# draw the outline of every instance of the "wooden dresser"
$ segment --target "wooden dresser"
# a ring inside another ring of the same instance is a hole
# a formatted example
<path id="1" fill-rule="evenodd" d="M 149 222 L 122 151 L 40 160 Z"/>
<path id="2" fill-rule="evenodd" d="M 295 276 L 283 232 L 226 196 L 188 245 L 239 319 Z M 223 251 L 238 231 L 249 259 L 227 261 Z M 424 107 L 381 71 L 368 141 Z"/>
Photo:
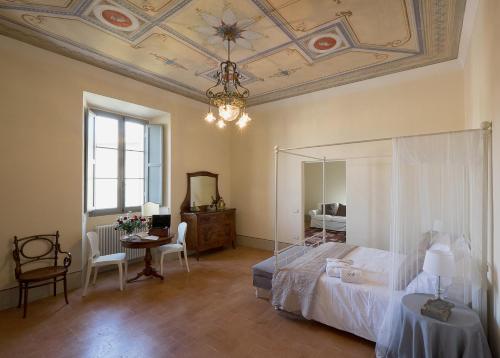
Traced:
<path id="1" fill-rule="evenodd" d="M 186 237 L 187 249 L 196 251 L 197 260 L 199 260 L 199 253 L 211 249 L 225 246 L 231 244 L 234 249 L 235 245 L 236 234 L 235 225 L 235 213 L 236 209 L 226 209 L 221 211 L 211 212 L 206 211 L 200 212 L 185 212 L 181 213 L 181 220 L 187 223 L 187 235 Z"/>

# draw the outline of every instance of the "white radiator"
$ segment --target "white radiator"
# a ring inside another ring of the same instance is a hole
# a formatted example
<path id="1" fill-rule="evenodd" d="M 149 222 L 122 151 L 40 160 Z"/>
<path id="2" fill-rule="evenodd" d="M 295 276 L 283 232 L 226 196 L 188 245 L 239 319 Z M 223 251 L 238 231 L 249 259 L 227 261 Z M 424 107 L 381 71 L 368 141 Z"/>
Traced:
<path id="1" fill-rule="evenodd" d="M 100 225 L 96 226 L 96 231 L 98 235 L 99 239 L 99 244 L 100 254 L 102 255 L 115 254 L 113 253 L 125 252 L 128 261 L 144 257 L 145 253 L 145 249 L 133 249 L 125 248 L 121 245 L 120 240 L 122 236 L 126 235 L 126 232 L 122 230 L 115 230 L 115 225 L 111 224 L 112 225 Z M 139 228 L 134 231 L 136 233 L 141 231 Z"/>

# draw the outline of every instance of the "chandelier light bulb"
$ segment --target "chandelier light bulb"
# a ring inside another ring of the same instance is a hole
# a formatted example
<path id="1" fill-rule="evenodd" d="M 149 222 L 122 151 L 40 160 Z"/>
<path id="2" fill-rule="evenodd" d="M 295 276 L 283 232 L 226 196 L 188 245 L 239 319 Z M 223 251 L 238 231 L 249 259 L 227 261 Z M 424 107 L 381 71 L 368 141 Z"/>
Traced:
<path id="1" fill-rule="evenodd" d="M 246 127 L 247 123 L 247 121 L 246 121 L 242 118 L 240 118 L 236 123 L 237 126 L 241 129 L 245 127 Z"/>
<path id="2" fill-rule="evenodd" d="M 239 122 L 240 121 L 241 121 L 245 123 L 246 124 L 251 121 L 251 119 L 248 114 L 249 113 L 244 112 L 240 118 Z"/>
<path id="3" fill-rule="evenodd" d="M 226 126 L 226 123 L 223 121 L 225 120 L 219 119 L 216 124 L 217 124 L 218 127 L 222 129 Z"/>
<path id="4" fill-rule="evenodd" d="M 205 118 L 206 121 L 210 123 L 214 122 L 216 119 L 212 112 L 210 112 L 212 111 L 208 112 Z"/>
<path id="5" fill-rule="evenodd" d="M 219 115 L 226 121 L 232 121 L 236 119 L 238 117 L 240 110 L 238 107 L 231 105 L 226 104 L 219 106 Z"/>

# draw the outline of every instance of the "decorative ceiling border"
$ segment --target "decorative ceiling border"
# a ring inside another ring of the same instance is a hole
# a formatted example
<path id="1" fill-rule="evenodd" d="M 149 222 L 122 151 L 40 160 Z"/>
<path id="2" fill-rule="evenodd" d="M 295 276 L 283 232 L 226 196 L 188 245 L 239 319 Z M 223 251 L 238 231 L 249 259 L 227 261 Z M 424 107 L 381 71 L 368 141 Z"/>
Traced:
<path id="1" fill-rule="evenodd" d="M 417 27 L 419 36 L 420 50 L 418 55 L 388 62 L 370 67 L 366 69 L 350 71 L 339 75 L 335 75 L 301 84 L 282 90 L 270 91 L 250 98 L 247 102 L 249 106 L 257 105 L 327 89 L 395 73 L 453 60 L 458 57 L 459 45 L 462 29 L 466 0 L 456 0 L 454 14 L 446 16 L 442 9 L 449 5 L 450 0 L 413 0 L 417 19 Z M 431 33 L 427 36 L 436 40 L 426 46 L 421 32 L 423 13 L 423 2 L 429 7 L 437 21 L 432 24 Z M 445 56 L 435 56 L 442 48 L 447 37 L 442 34 L 447 30 L 447 26 L 451 26 L 454 30 L 451 37 L 446 44 L 450 46 L 450 51 Z M 446 22 L 450 17 L 453 21 L 451 25 Z M 387 68 L 387 64 L 391 64 L 391 68 Z M 378 51 L 387 51 L 379 48 Z"/>
<path id="2" fill-rule="evenodd" d="M 202 102 L 206 103 L 207 101 L 203 92 L 197 89 L 190 88 L 183 84 L 177 83 L 173 80 L 169 80 L 151 73 L 134 68 L 115 59 L 111 59 L 92 50 L 81 47 L 81 45 L 76 46 L 57 39 L 51 36 L 43 35 L 39 32 L 10 21 L 0 15 L 0 34 L 7 36 L 32 45 L 100 68 L 108 71 L 113 72 L 162 89 Z"/>
<path id="3" fill-rule="evenodd" d="M 328 78 L 324 78 L 295 86 L 282 90 L 272 92 L 268 92 L 257 96 L 251 97 L 248 102 L 248 106 L 253 106 L 288 98 L 307 94 L 318 91 L 375 78 L 396 73 L 452 60 L 457 59 L 456 55 L 444 58 L 431 60 L 424 64 L 420 63 L 414 64 L 404 64 L 410 60 L 415 60 L 415 58 L 405 58 L 392 61 L 393 69 L 388 69 L 384 68 L 388 62 L 379 64 L 365 69 L 358 69 L 339 75 L 335 75 Z M 375 72 L 372 70 L 378 68 Z"/>
<path id="4" fill-rule="evenodd" d="M 8 4 L 4 3 L 0 3 L 0 9 L 15 10 L 34 12 L 42 12 L 47 14 L 69 15 L 73 15 L 79 7 L 79 3 L 75 0 L 71 0 L 68 5 L 63 7 L 59 6 L 50 6 L 42 7 L 35 4 L 29 3 L 21 3 L 13 2 Z"/>
<path id="5" fill-rule="evenodd" d="M 330 55 L 312 58 L 301 41 L 316 34 L 334 28 L 341 31 L 347 43 L 352 46 L 351 49 L 407 53 L 412 53 L 411 57 L 395 60 L 363 69 L 356 69 L 345 73 L 333 75 L 297 85 L 293 87 L 267 92 L 250 98 L 248 105 L 255 105 L 304 94 L 333 87 L 450 60 L 457 58 L 466 0 L 457 0 L 454 7 L 449 6 L 451 0 L 407 0 L 413 3 L 419 47 L 418 52 L 401 49 L 359 46 L 351 37 L 345 17 L 339 17 L 334 23 L 330 22 L 328 26 L 321 26 L 301 37 L 297 37 L 283 29 L 284 24 L 277 25 L 291 39 L 287 42 L 240 61 L 242 65 L 250 61 L 254 61 L 267 54 L 279 51 L 294 44 L 313 62 L 326 60 Z M 25 26 L 0 15 L 0 34 L 2 34 L 63 55 L 149 84 L 206 103 L 204 93 L 200 90 L 174 80 L 151 73 L 107 56 L 84 46 L 42 31 Z M 152 23 L 123 41 L 132 42 L 138 39 L 154 26 L 158 26 L 182 42 L 208 56 L 220 61 L 219 57 L 177 33 L 167 25 L 160 24 L 166 19 L 191 2 L 193 0 L 178 0 L 171 3 L 162 14 L 152 18 Z M 49 13 L 70 16 L 77 16 L 84 21 L 84 12 L 96 0 L 86 0 L 75 5 L 74 0 L 69 5 L 72 11 L 54 11 Z M 423 21 L 423 10 L 426 6 L 434 20 L 426 29 L 425 40 L 422 35 Z M 264 5 L 265 0 L 251 0 L 263 13 L 270 18 Z M 449 27 L 453 29 L 451 38 L 445 34 Z M 114 0 L 117 4 L 124 5 L 125 0 Z M 450 14 L 442 9 L 450 7 Z M 127 9 L 131 11 L 132 4 L 128 4 Z M 441 52 L 449 46 L 444 56 Z M 28 10 L 25 5 L 19 10 Z M 248 72 L 250 78 L 257 78 Z M 150 18 L 140 14 L 143 19 Z"/>

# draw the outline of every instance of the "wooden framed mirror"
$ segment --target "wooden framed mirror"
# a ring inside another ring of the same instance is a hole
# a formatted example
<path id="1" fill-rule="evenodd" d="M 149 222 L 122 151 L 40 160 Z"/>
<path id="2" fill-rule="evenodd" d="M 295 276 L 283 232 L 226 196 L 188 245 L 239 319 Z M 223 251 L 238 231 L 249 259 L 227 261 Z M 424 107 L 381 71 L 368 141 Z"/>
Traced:
<path id="1" fill-rule="evenodd" d="M 190 212 L 194 202 L 197 207 L 202 211 L 206 211 L 208 206 L 212 203 L 212 197 L 217 201 L 220 199 L 218 188 L 218 174 L 213 173 L 206 171 L 198 171 L 200 172 L 187 173 L 187 190 L 185 198 L 181 206 L 181 212 Z"/>

